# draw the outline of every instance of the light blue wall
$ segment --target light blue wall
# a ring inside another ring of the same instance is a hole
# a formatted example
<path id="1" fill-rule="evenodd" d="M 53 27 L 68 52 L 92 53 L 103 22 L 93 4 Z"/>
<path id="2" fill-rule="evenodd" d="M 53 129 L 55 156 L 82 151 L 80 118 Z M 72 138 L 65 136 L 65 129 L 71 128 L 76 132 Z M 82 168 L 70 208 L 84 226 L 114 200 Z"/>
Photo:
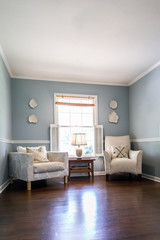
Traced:
<path id="1" fill-rule="evenodd" d="M 129 87 L 129 104 L 130 132 L 131 138 L 139 139 L 144 138 L 155 138 L 160 137 L 160 112 L 159 108 L 160 102 L 160 66 L 154 70 L 138 81 Z M 150 141 L 146 142 L 134 143 L 133 146 L 136 149 L 144 149 L 143 166 L 143 173 L 155 176 L 160 177 L 160 142 L 153 142 Z"/>
<path id="2" fill-rule="evenodd" d="M 10 152 L 12 148 L 11 144 L 6 142 L 8 141 L 6 140 L 11 140 L 12 136 L 12 131 L 11 112 L 11 80 L 6 68 L 0 55 L 0 187 L 8 178 L 8 152 Z"/>
<path id="3" fill-rule="evenodd" d="M 128 134 L 129 130 L 129 122 L 128 109 L 129 105 L 128 100 L 129 99 L 128 92 L 128 87 L 111 86 L 101 85 L 87 84 L 69 83 L 59 82 L 31 80 L 17 79 L 12 79 L 12 101 L 13 123 L 13 140 L 49 140 L 49 125 L 54 122 L 54 93 L 65 93 L 94 95 L 98 95 L 98 111 L 99 121 L 98 123 L 104 125 L 104 135 L 121 135 Z M 111 99 L 117 100 L 118 104 L 116 111 L 119 116 L 119 120 L 118 124 L 108 123 L 108 115 L 111 111 L 108 104 Z M 29 124 L 27 119 L 29 115 L 33 113 L 37 115 L 39 120 L 38 124 Z M 28 104 L 28 103 L 31 98 L 35 98 L 38 103 L 38 107 L 34 109 L 31 109 Z M 14 151 L 17 145 L 14 143 Z"/>

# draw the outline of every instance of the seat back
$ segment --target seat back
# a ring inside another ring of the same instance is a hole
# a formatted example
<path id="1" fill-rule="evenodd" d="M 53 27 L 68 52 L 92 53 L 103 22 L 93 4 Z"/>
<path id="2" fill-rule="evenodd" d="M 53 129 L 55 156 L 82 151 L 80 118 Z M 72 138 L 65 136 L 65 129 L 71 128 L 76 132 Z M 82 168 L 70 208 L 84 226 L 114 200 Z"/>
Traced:
<path id="1" fill-rule="evenodd" d="M 130 149 L 130 136 L 128 135 L 124 135 L 126 136 L 105 136 L 105 150 L 111 152 L 111 146 L 127 146 L 129 151 Z"/>

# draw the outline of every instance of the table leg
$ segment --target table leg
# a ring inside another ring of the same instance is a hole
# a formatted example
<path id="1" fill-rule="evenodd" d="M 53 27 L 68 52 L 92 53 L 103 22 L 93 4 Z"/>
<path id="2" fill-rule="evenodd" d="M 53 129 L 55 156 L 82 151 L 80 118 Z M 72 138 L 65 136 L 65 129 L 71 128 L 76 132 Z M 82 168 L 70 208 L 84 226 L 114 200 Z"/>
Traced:
<path id="1" fill-rule="evenodd" d="M 68 181 L 70 181 L 70 177 L 71 171 L 70 170 L 71 166 L 70 165 L 70 161 L 69 163 L 69 172 Z"/>
<path id="2" fill-rule="evenodd" d="M 94 162 L 92 160 L 91 164 L 92 176 L 93 180 L 94 178 Z"/>
<path id="3" fill-rule="evenodd" d="M 89 171 L 90 167 L 90 164 L 88 162 L 88 169 Z M 89 178 L 90 176 L 90 172 L 88 171 L 88 176 Z"/>

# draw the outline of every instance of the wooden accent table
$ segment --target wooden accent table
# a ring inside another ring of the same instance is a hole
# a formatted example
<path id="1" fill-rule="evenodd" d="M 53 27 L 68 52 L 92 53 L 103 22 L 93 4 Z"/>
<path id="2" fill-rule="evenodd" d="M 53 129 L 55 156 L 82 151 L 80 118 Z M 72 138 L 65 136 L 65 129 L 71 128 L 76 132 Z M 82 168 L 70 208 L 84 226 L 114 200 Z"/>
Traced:
<path id="1" fill-rule="evenodd" d="M 69 180 L 70 178 L 71 173 L 77 173 L 88 172 L 88 176 L 90 176 L 90 172 L 92 175 L 92 179 L 94 179 L 94 164 L 95 158 L 87 157 L 78 158 L 74 157 L 75 158 L 69 158 L 68 162 L 69 164 Z M 71 164 L 76 164 L 74 165 L 80 164 L 82 163 L 87 163 L 87 166 L 71 166 Z"/>

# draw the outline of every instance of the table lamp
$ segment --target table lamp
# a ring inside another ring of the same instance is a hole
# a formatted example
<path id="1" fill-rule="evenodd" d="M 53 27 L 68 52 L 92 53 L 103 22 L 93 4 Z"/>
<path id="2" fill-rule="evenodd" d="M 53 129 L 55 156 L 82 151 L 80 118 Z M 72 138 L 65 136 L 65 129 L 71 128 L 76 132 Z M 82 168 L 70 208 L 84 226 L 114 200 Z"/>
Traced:
<path id="1" fill-rule="evenodd" d="M 78 149 L 77 147 L 76 152 L 77 158 L 81 158 L 82 154 L 82 148 L 81 150 L 80 145 L 87 145 L 85 133 L 73 133 L 72 140 L 72 145 L 78 145 Z"/>

